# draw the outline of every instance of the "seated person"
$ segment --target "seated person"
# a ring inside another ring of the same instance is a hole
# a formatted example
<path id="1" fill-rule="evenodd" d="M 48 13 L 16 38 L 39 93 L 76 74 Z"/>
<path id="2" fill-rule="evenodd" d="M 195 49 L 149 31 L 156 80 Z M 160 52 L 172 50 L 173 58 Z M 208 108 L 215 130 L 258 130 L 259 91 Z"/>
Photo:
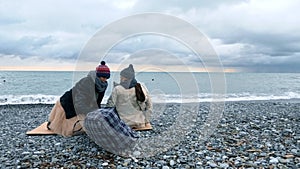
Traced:
<path id="1" fill-rule="evenodd" d="M 107 107 L 115 107 L 121 119 L 128 125 L 132 128 L 140 128 L 144 127 L 150 123 L 150 117 L 152 113 L 152 103 L 147 88 L 136 81 L 135 77 L 135 73 L 132 63 L 127 68 L 123 69 L 120 73 L 120 84 L 115 84 L 112 93 L 107 102 Z"/>
<path id="2" fill-rule="evenodd" d="M 107 80 L 110 76 L 110 69 L 106 66 L 104 61 L 102 61 L 101 65 L 97 66 L 95 71 L 90 71 L 87 76 L 83 78 L 78 82 L 77 82 L 73 88 L 63 94 L 60 98 L 56 103 L 52 109 L 49 116 L 47 128 L 57 134 L 61 135 L 65 137 L 69 137 L 77 133 L 81 133 L 82 129 L 82 124 L 78 123 L 83 121 L 87 113 L 99 109 L 107 87 Z"/>

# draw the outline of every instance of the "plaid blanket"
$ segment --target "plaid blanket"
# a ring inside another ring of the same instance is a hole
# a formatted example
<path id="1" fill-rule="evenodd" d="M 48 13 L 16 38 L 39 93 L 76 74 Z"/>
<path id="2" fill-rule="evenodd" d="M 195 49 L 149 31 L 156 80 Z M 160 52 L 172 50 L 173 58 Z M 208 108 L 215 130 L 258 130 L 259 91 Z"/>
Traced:
<path id="1" fill-rule="evenodd" d="M 135 131 L 125 124 L 125 122 L 120 119 L 117 112 L 115 108 L 101 108 L 96 111 L 91 112 L 87 114 L 87 116 L 84 121 L 84 127 L 87 134 L 94 142 L 103 148 L 112 153 L 120 155 L 124 154 L 124 152 L 129 152 L 134 146 L 138 138 L 138 136 Z"/>

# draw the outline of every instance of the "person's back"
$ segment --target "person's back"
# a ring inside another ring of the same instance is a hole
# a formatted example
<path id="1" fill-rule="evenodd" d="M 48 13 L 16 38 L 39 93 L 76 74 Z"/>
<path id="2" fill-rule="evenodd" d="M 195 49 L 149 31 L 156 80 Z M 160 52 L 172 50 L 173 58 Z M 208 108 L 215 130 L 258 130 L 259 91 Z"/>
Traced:
<path id="1" fill-rule="evenodd" d="M 133 65 L 129 65 L 129 67 L 121 71 L 120 84 L 115 86 L 109 99 L 108 98 L 107 107 L 115 107 L 121 119 L 128 125 L 132 127 L 140 128 L 145 126 L 145 124 L 150 122 L 150 117 L 152 113 L 152 105 L 148 90 L 144 85 L 142 85 L 135 80 Z"/>

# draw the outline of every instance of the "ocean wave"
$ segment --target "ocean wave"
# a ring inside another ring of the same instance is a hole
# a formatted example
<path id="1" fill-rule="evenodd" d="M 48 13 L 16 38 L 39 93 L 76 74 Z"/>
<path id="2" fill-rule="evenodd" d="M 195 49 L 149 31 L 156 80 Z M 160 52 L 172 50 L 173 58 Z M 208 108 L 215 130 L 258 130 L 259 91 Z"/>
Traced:
<path id="1" fill-rule="evenodd" d="M 51 95 L 46 95 L 38 94 L 36 95 L 4 95 L 0 96 L 0 105 L 7 105 L 24 104 L 54 104 L 59 98 L 59 96 Z"/>
<path id="2" fill-rule="evenodd" d="M 203 93 L 196 95 L 173 95 L 159 94 L 151 95 L 152 101 L 154 103 L 189 103 L 202 102 L 225 101 L 256 101 L 279 100 L 283 100 L 300 99 L 300 93 L 292 92 L 286 92 L 284 93 L 275 95 L 263 94 L 240 93 L 233 93 L 220 96 L 208 93 Z M 26 104 L 54 104 L 58 100 L 60 96 L 52 95 L 46 95 L 38 94 L 36 95 L 4 95 L 0 96 L 0 105 L 5 105 Z M 102 103 L 106 103 L 109 96 L 105 96 Z"/>

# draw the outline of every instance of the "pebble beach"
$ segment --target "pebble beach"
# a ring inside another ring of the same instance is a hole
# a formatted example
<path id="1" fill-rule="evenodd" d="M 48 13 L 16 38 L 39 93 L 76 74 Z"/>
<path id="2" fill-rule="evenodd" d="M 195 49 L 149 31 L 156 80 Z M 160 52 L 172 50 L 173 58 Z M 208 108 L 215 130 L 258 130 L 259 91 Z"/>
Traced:
<path id="1" fill-rule="evenodd" d="M 173 168 L 269 168 L 300 168 L 300 101 L 246 101 L 244 102 L 226 102 L 223 114 L 217 126 L 214 131 L 207 139 L 202 142 L 198 142 L 195 138 L 201 133 L 200 127 L 205 121 L 205 115 L 209 113 L 209 103 L 199 103 L 198 117 L 196 123 L 196 125 L 183 141 L 179 144 L 164 152 L 147 158 L 137 159 L 115 155 L 106 151 L 96 144 L 85 134 L 80 135 L 67 138 L 55 135 L 31 136 L 26 135 L 26 131 L 30 130 L 47 120 L 48 115 L 54 105 L 48 104 L 6 105 L 0 105 L 1 150 L 0 163 L 0 168 L 150 168 L 166 169 Z M 174 117 L 179 110 L 180 104 L 166 104 L 163 114 L 163 118 L 152 122 L 153 130 L 138 132 L 141 137 L 150 137 L 159 133 L 167 129 L 169 124 L 174 121 Z"/>

